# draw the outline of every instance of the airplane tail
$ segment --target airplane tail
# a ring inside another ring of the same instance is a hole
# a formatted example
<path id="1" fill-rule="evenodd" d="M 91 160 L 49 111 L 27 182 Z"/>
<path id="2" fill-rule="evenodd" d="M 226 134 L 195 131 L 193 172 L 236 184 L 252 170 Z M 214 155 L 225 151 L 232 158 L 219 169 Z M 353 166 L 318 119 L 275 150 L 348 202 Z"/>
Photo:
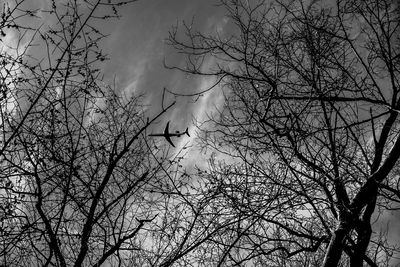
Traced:
<path id="1" fill-rule="evenodd" d="M 187 127 L 184 133 L 184 134 L 188 134 L 186 135 L 190 137 L 188 130 L 188 127 Z"/>

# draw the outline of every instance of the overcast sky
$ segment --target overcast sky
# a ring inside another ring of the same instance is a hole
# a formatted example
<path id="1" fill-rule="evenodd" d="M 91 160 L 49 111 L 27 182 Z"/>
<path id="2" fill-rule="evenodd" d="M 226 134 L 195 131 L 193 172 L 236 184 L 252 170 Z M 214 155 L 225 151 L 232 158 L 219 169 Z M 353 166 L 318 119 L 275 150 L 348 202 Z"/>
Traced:
<path id="1" fill-rule="evenodd" d="M 107 79 L 111 80 L 115 75 L 119 91 L 124 89 L 127 93 L 136 92 L 146 92 L 147 100 L 155 112 L 159 111 L 164 87 L 176 92 L 184 93 L 197 92 L 212 84 L 212 78 L 188 76 L 176 70 L 166 69 L 163 64 L 164 60 L 171 65 L 184 64 L 184 58 L 178 55 L 174 49 L 166 44 L 165 40 L 173 26 L 182 25 L 182 21 L 191 22 L 194 18 L 195 28 L 206 33 L 214 33 L 216 29 L 223 30 L 226 24 L 225 10 L 217 5 L 217 0 L 142 0 L 124 7 L 121 13 L 123 17 L 117 21 L 113 21 L 106 30 L 111 36 L 103 43 L 103 47 L 110 56 L 110 60 L 105 65 L 104 70 Z M 196 103 L 192 103 L 192 99 L 180 97 L 176 99 L 177 103 L 173 110 L 164 117 L 165 121 L 171 120 L 171 130 L 180 130 L 191 126 L 193 115 L 200 119 L 219 100 L 214 96 L 219 92 L 215 92 L 206 95 L 200 99 Z M 159 126 L 161 132 L 164 127 L 162 122 Z"/>
<path id="2" fill-rule="evenodd" d="M 212 78 L 187 76 L 175 70 L 169 70 L 163 67 L 164 58 L 170 64 L 184 64 L 184 58 L 180 57 L 173 48 L 164 43 L 173 25 L 181 25 L 183 21 L 190 22 L 194 18 L 196 28 L 203 33 L 215 33 L 217 29 L 221 31 L 232 31 L 227 29 L 228 25 L 225 10 L 221 7 L 216 6 L 218 0 L 142 0 L 128 6 L 122 12 L 122 19 L 111 24 L 109 31 L 111 35 L 105 43 L 104 47 L 110 55 L 111 60 L 107 62 L 104 71 L 109 79 L 116 75 L 119 89 L 129 92 L 135 91 L 140 92 L 146 92 L 150 106 L 157 112 L 160 107 L 163 86 L 180 93 L 200 92 L 212 84 Z M 221 103 L 220 90 L 216 89 L 206 94 L 195 103 L 191 103 L 191 99 L 181 97 L 177 99 L 177 104 L 172 112 L 168 113 L 156 127 L 159 131 L 163 131 L 166 121 L 170 120 L 172 130 L 182 130 L 188 126 L 193 135 L 193 129 L 192 118 L 195 117 L 200 120 L 205 118 L 205 112 L 212 112 L 213 106 Z M 400 231 L 397 215 L 386 213 L 380 218 L 381 223 L 374 224 L 374 230 L 378 232 L 380 227 L 388 227 L 389 241 L 393 244 L 397 243 Z M 198 156 L 198 151 L 192 148 L 187 165 L 196 164 L 203 165 Z M 181 138 L 181 145 L 191 140 Z"/>
<path id="3" fill-rule="evenodd" d="M 218 31 L 228 31 L 228 22 L 223 8 L 217 6 L 218 0 L 141 0 L 123 7 L 121 11 L 122 18 L 118 20 L 109 20 L 101 30 L 110 35 L 102 44 L 103 51 L 109 55 L 110 60 L 105 62 L 103 69 L 105 76 L 105 80 L 111 82 L 115 76 L 117 89 L 130 94 L 134 92 L 146 94 L 146 100 L 150 110 L 156 113 L 161 109 L 162 92 L 164 87 L 178 93 L 190 93 L 202 91 L 213 83 L 213 79 L 209 77 L 198 77 L 188 76 L 178 71 L 166 69 L 163 65 L 164 59 L 170 65 L 183 65 L 185 59 L 179 56 L 175 50 L 166 44 L 165 40 L 173 26 L 182 25 L 183 21 L 189 22 L 194 19 L 196 29 L 204 33 L 214 33 Z M 167 121 L 171 121 L 170 125 L 171 131 L 184 130 L 187 126 L 194 137 L 192 118 L 205 119 L 205 112 L 212 112 L 213 106 L 221 103 L 220 90 L 216 89 L 201 97 L 197 102 L 193 103 L 191 98 L 180 97 L 176 99 L 170 96 L 169 101 L 177 100 L 174 109 L 165 115 L 162 121 L 152 129 L 162 132 Z M 382 225 L 389 224 L 389 239 L 394 243 L 400 235 L 400 225 L 392 222 L 398 222 L 398 218 L 394 219 L 387 213 L 382 216 Z M 32 0 L 32 3 L 39 3 L 43 6 L 48 0 Z M 192 161 L 198 163 L 198 158 L 191 155 Z M 179 139 L 184 143 L 189 139 Z"/>

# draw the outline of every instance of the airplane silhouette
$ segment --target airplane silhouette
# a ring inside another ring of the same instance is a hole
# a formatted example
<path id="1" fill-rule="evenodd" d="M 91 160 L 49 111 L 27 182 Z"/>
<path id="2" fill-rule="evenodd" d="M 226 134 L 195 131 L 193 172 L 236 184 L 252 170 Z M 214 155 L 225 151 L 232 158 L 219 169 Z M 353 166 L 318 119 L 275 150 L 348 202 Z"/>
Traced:
<path id="1" fill-rule="evenodd" d="M 167 124 L 165 128 L 164 133 L 154 134 L 149 134 L 149 136 L 155 136 L 164 137 L 174 148 L 175 146 L 170 138 L 174 136 L 176 137 L 179 137 L 185 134 L 190 137 L 189 133 L 188 132 L 188 128 L 183 132 L 176 131 L 175 133 L 169 133 L 169 122 L 167 122 Z"/>

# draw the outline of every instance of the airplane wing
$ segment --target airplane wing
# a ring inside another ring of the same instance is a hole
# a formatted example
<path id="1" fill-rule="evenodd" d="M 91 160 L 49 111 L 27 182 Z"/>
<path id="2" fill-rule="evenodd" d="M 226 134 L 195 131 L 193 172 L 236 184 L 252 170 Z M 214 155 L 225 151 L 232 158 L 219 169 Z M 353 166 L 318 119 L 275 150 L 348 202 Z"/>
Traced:
<path id="1" fill-rule="evenodd" d="M 169 130 L 169 123 L 168 121 L 164 131 L 164 136 L 167 141 L 174 147 L 175 147 L 175 146 L 172 141 L 170 137 Z"/>
<path id="2" fill-rule="evenodd" d="M 175 146 L 170 138 L 170 136 L 168 135 L 166 135 L 165 138 L 174 148 Z"/>
<path id="3" fill-rule="evenodd" d="M 169 137 L 169 120 L 167 123 L 164 131 L 164 135 L 167 136 L 168 135 Z"/>

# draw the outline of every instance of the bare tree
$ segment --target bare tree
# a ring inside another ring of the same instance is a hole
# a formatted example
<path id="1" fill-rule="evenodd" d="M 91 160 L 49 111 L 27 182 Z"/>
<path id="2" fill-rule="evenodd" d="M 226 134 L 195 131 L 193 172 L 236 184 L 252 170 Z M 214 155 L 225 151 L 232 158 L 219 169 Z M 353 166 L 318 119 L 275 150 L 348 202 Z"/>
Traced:
<path id="1" fill-rule="evenodd" d="M 153 241 L 151 225 L 157 225 L 165 217 L 163 213 L 166 196 L 159 193 L 160 188 L 170 185 L 167 174 L 177 160 L 164 150 L 155 148 L 156 143 L 147 139 L 147 129 L 172 107 L 174 103 L 163 108 L 152 118 L 148 118 L 140 95 L 125 96 L 101 80 L 100 63 L 107 59 L 98 43 L 106 36 L 96 28 L 97 21 L 119 16 L 116 8 L 134 1 L 53 1 L 46 7 L 36 10 L 29 6 L 29 1 L 16 1 L 8 1 L 3 6 L 0 23 L 1 36 L 1 73 L 0 204 L 0 266 L 99 266 L 106 262 L 112 266 L 129 265 L 130 259 L 140 251 L 143 256 Z M 166 257 L 162 251 L 150 259 L 142 258 L 150 266 L 160 257 Z"/>
<path id="2" fill-rule="evenodd" d="M 226 27 L 234 27 L 236 31 L 231 35 L 218 32 L 214 35 L 207 35 L 194 31 L 190 25 L 185 26 L 186 40 L 177 28 L 171 32 L 170 41 L 177 51 L 187 56 L 187 65 L 172 67 L 191 74 L 216 76 L 224 93 L 224 106 L 204 124 L 203 148 L 213 148 L 217 153 L 211 164 L 210 172 L 201 176 L 207 192 L 213 195 L 215 214 L 234 214 L 239 219 L 235 227 L 227 227 L 204 246 L 209 262 L 220 265 L 240 265 L 246 261 L 271 266 L 361 266 L 365 263 L 372 267 L 393 263 L 390 258 L 398 253 L 398 248 L 387 243 L 385 234 L 373 232 L 373 227 L 380 212 L 398 208 L 400 191 L 397 161 L 400 156 L 399 114 L 400 110 L 399 83 L 400 41 L 399 37 L 400 11 L 396 1 L 271 1 L 222 0 L 221 4 L 226 8 L 229 19 Z M 213 57 L 217 63 L 205 71 L 203 64 Z"/>

